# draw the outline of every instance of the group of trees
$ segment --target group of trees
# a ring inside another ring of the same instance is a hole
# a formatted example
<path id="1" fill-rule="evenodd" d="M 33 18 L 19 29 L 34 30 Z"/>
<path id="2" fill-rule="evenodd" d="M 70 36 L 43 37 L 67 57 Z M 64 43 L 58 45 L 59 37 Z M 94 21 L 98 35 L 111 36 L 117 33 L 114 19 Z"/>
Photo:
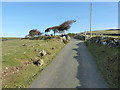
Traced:
<path id="1" fill-rule="evenodd" d="M 47 28 L 45 31 L 46 32 L 50 32 L 52 30 L 54 32 L 54 36 L 56 32 L 57 33 L 61 34 L 59 33 L 64 34 L 66 30 L 67 32 L 70 28 L 72 23 L 76 22 L 76 20 L 69 20 L 67 21 L 66 21 L 60 25 L 59 26 L 55 26 Z"/>
<path id="2" fill-rule="evenodd" d="M 28 36 L 32 38 L 36 36 L 37 37 L 41 35 L 42 33 L 36 29 L 31 29 L 33 30 L 30 30 L 28 35 L 24 36 L 27 37 L 28 37 Z"/>
<path id="3" fill-rule="evenodd" d="M 76 22 L 76 20 L 69 20 L 64 22 L 61 24 L 62 25 L 50 27 L 45 30 L 45 33 L 50 32 L 52 30 L 55 36 L 56 33 L 63 34 L 64 34 L 66 30 L 67 32 L 70 28 L 72 23 Z M 27 36 L 31 37 L 35 37 L 36 36 L 37 37 L 41 35 L 42 34 L 44 33 L 42 33 L 36 29 L 31 29 L 33 30 L 30 30 L 28 35 L 26 35 L 27 38 Z"/>

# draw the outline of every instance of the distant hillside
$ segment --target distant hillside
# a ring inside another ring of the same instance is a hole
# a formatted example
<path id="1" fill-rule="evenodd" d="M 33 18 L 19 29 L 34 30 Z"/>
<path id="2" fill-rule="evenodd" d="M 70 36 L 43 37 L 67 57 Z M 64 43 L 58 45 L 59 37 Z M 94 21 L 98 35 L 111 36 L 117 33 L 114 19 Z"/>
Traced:
<path id="1" fill-rule="evenodd" d="M 0 40 L 4 41 L 8 40 L 12 40 L 21 39 L 20 37 L 0 37 Z"/>
<path id="2" fill-rule="evenodd" d="M 92 31 L 92 33 L 96 33 L 107 34 L 120 34 L 120 29 L 111 29 L 107 30 L 100 30 Z M 88 31 L 87 33 L 89 33 Z"/>

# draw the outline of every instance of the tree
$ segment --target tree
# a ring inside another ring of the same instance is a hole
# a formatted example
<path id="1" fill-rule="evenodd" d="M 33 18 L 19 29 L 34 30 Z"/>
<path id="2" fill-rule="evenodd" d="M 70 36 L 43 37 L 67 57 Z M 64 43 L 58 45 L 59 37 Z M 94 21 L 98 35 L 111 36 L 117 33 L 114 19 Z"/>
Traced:
<path id="1" fill-rule="evenodd" d="M 55 37 L 55 33 L 59 32 L 58 31 L 59 26 L 54 26 L 50 28 L 53 30 L 54 34 Z"/>
<path id="2" fill-rule="evenodd" d="M 48 28 L 44 31 L 46 32 L 50 32 L 50 29 Z"/>
<path id="3" fill-rule="evenodd" d="M 53 30 L 54 34 L 55 37 L 55 33 L 62 33 L 62 34 L 66 31 L 70 29 L 72 23 L 76 22 L 76 20 L 69 20 L 67 21 L 66 21 L 60 25 L 59 26 L 55 26 L 47 28 L 45 31 L 46 32 L 50 32 L 50 30 Z"/>
<path id="4" fill-rule="evenodd" d="M 36 29 L 33 29 L 29 31 L 29 36 L 31 37 L 35 37 L 37 35 L 38 36 L 42 34 L 41 32 Z"/>
<path id="5" fill-rule="evenodd" d="M 59 26 L 54 26 L 49 28 L 48 28 L 44 31 L 46 32 L 50 32 L 50 30 L 53 30 L 54 34 L 54 37 L 56 32 L 57 34 Z"/>
<path id="6" fill-rule="evenodd" d="M 67 21 L 66 21 L 60 25 L 59 26 L 58 31 L 62 33 L 64 33 L 64 32 L 69 30 L 70 28 L 72 23 L 76 22 L 76 20 L 69 20 Z"/>

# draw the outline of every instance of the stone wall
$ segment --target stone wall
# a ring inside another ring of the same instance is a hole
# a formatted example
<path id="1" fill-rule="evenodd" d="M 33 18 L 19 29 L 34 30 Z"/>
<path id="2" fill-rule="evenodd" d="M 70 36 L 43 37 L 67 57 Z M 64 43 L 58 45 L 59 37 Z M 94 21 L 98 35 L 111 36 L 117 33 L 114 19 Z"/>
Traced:
<path id="1" fill-rule="evenodd" d="M 97 43 L 103 45 L 105 45 L 113 47 L 120 47 L 120 39 L 116 38 L 108 37 L 93 37 L 90 39 L 90 43 Z"/>

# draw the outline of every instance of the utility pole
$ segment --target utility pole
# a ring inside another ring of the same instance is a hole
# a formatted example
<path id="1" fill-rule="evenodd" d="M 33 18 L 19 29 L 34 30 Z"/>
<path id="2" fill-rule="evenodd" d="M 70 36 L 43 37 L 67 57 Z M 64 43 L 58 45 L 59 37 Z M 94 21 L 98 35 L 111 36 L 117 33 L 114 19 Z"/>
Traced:
<path id="1" fill-rule="evenodd" d="M 86 42 L 86 29 L 84 33 L 85 39 Z"/>
<path id="2" fill-rule="evenodd" d="M 90 40 L 92 36 L 92 2 L 90 2 L 90 31 L 89 42 L 89 46 L 91 42 L 90 41 Z"/>
<path id="3" fill-rule="evenodd" d="M 92 1 L 90 4 L 90 39 L 92 36 Z"/>

